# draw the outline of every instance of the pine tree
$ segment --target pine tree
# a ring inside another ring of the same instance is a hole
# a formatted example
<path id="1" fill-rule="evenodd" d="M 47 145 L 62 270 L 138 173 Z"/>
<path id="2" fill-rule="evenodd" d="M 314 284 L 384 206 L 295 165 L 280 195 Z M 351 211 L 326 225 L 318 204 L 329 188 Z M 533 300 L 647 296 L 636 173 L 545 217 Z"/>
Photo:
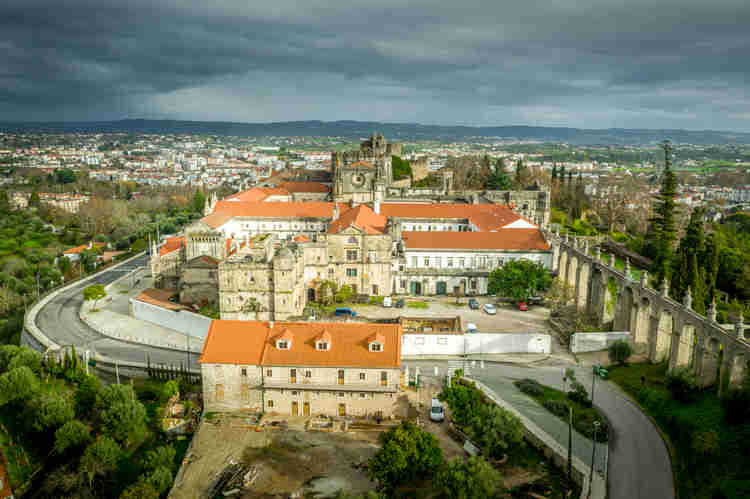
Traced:
<path id="1" fill-rule="evenodd" d="M 707 307 L 715 298 L 716 283 L 719 267 L 719 249 L 716 241 L 715 234 L 711 233 L 706 237 L 704 248 L 704 252 L 700 260 L 704 269 L 705 281 L 705 303 Z"/>
<path id="2" fill-rule="evenodd" d="M 700 313 L 705 313 L 705 280 L 704 268 L 698 265 L 698 260 L 705 254 L 705 241 L 702 218 L 703 212 L 700 208 L 696 208 L 692 213 L 684 236 L 680 242 L 673 265 L 672 277 L 670 285 L 670 296 L 679 301 L 683 300 L 688 288 L 691 288 L 693 308 Z"/>
<path id="3" fill-rule="evenodd" d="M 663 145 L 665 153 L 665 166 L 662 179 L 662 185 L 654 203 L 653 216 L 650 222 L 649 233 L 655 238 L 653 244 L 654 262 L 651 270 L 660 284 L 664 279 L 669 277 L 669 268 L 672 257 L 673 247 L 677 232 L 675 218 L 677 187 L 677 179 L 671 168 L 671 144 L 666 140 Z"/>
<path id="4" fill-rule="evenodd" d="M 551 175 L 551 179 L 552 183 L 555 183 L 557 180 L 557 166 L 556 162 L 553 166 Z"/>
<path id="5" fill-rule="evenodd" d="M 521 171 L 523 170 L 524 166 L 521 159 L 519 159 L 516 164 L 515 179 L 516 188 L 519 189 L 523 188 L 522 187 L 521 182 Z"/>

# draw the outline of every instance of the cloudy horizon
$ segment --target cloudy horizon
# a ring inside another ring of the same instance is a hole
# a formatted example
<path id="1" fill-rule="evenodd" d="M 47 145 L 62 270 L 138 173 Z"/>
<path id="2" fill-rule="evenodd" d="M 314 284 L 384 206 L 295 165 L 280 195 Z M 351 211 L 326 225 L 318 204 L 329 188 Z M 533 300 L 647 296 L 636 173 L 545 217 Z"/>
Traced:
<path id="1" fill-rule="evenodd" d="M 248 122 L 352 120 L 445 125 L 495 126 L 520 125 L 589 128 L 625 128 L 750 131 L 750 4 L 742 0 L 631 2 L 579 0 L 504 2 L 478 0 L 443 4 L 431 1 L 328 2 L 313 0 L 303 3 L 281 0 L 254 6 L 238 0 L 213 3 L 133 0 L 125 2 L 70 0 L 63 3 L 46 0 L 6 0 L 0 8 L 0 121 L 93 121 L 132 118 Z"/>

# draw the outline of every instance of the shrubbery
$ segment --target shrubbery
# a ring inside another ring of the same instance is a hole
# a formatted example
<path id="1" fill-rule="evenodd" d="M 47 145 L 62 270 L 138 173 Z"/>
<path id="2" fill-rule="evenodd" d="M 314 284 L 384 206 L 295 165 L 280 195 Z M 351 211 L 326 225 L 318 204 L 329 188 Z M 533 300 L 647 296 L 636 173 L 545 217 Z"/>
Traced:
<path id="1" fill-rule="evenodd" d="M 615 362 L 621 365 L 625 364 L 632 353 L 632 348 L 629 342 L 625 340 L 618 340 L 608 347 L 608 355 L 611 362 Z"/>
<path id="2" fill-rule="evenodd" d="M 750 392 L 746 389 L 729 390 L 729 393 L 722 398 L 722 406 L 726 422 L 732 425 L 737 425 L 750 422 Z"/>
<path id="3" fill-rule="evenodd" d="M 693 400 L 698 390 L 698 385 L 697 380 L 688 367 L 679 367 L 674 369 L 666 374 L 665 386 L 669 391 L 674 399 L 680 402 L 685 403 L 689 402 Z"/>
<path id="4" fill-rule="evenodd" d="M 537 381 L 530 379 L 523 379 L 516 383 L 517 387 L 523 392 L 529 395 L 537 397 L 543 395 L 543 389 L 541 385 Z"/>

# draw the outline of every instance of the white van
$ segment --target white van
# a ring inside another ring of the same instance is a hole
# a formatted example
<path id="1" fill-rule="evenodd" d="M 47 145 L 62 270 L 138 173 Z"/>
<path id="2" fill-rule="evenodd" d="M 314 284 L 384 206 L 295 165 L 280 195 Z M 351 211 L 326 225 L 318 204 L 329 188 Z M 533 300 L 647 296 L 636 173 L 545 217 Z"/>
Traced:
<path id="1" fill-rule="evenodd" d="M 431 399 L 430 417 L 431 421 L 440 422 L 444 421 L 444 408 L 442 402 L 435 398 Z"/>
<path id="2" fill-rule="evenodd" d="M 383 307 L 388 308 L 392 307 L 392 298 L 387 296 L 383 298 L 383 302 L 382 303 Z"/>

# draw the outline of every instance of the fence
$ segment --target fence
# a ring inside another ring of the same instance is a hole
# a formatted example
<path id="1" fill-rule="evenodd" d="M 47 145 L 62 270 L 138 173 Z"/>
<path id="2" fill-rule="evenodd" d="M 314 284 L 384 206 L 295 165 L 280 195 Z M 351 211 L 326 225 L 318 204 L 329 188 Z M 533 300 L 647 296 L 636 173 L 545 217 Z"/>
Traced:
<path id="1" fill-rule="evenodd" d="M 593 332 L 591 333 L 575 333 L 571 335 L 570 346 L 571 353 L 579 353 L 605 350 L 616 341 L 621 340 L 630 340 L 630 332 Z"/>
<path id="2" fill-rule="evenodd" d="M 486 333 L 448 334 L 442 335 L 438 333 L 430 334 L 409 333 L 402 336 L 401 357 L 433 355 L 441 356 L 458 355 L 528 353 L 549 354 L 551 347 L 551 337 L 546 334 L 514 334 Z"/>

